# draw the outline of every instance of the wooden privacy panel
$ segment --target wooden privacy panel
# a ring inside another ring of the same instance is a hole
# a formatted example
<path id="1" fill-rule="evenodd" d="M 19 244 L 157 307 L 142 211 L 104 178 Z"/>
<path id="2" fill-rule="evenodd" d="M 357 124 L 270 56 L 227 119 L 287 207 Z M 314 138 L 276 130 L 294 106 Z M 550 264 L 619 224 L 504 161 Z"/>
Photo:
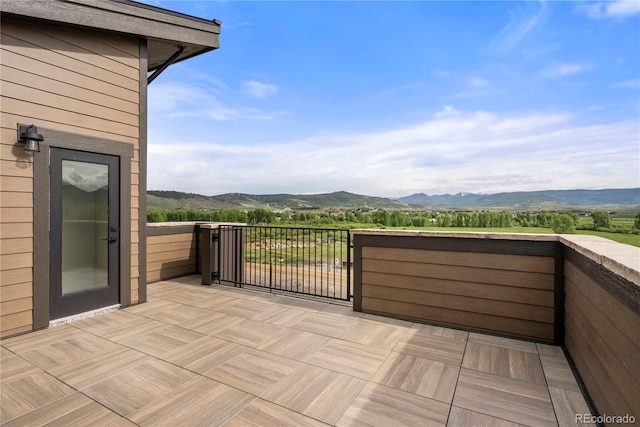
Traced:
<path id="1" fill-rule="evenodd" d="M 196 226 L 177 225 L 176 227 L 147 227 L 147 280 L 149 283 L 185 275 L 197 273 L 198 267 L 197 256 L 198 250 L 197 245 L 198 235 L 196 230 Z"/>
<path id="2" fill-rule="evenodd" d="M 637 309 L 637 297 L 630 296 L 636 299 L 635 310 L 632 304 L 625 304 L 624 288 L 632 289 L 638 285 L 616 276 L 592 261 L 571 250 L 565 250 L 566 257 L 564 265 L 565 287 L 565 345 L 598 412 L 602 414 L 622 416 L 628 414 L 640 420 L 640 314 Z"/>
<path id="3" fill-rule="evenodd" d="M 549 342 L 554 342 L 555 308 L 555 259 L 553 255 L 553 244 L 541 250 L 540 255 L 500 253 L 491 253 L 491 248 L 484 242 L 480 245 L 468 245 L 460 239 L 459 250 L 439 250 L 437 245 L 451 239 L 431 237 L 425 249 L 421 249 L 415 239 L 427 240 L 423 238 L 406 237 L 407 248 L 398 247 L 402 239 L 389 240 L 393 247 L 384 246 L 384 237 L 366 237 L 361 247 L 361 275 L 354 285 L 361 286 L 361 310 L 370 312 L 426 322 Z M 359 246 L 356 242 L 356 260 Z M 506 252 L 501 248 L 497 248 L 499 252 Z"/>

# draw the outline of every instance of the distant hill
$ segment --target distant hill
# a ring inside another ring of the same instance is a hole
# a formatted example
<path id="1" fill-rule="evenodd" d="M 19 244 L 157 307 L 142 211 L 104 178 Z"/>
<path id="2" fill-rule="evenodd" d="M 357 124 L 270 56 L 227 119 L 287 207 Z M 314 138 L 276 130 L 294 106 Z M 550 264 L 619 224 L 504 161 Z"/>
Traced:
<path id="1" fill-rule="evenodd" d="M 281 194 L 259 195 L 232 193 L 210 196 L 172 191 L 147 191 L 147 208 L 177 209 L 182 208 L 211 209 L 238 209 L 243 210 L 261 208 L 276 210 L 288 208 L 296 210 L 324 210 L 332 208 L 353 209 L 360 208 L 397 210 L 441 208 L 462 209 L 489 209 L 493 208 L 509 210 L 522 209 L 587 208 L 595 208 L 607 206 L 640 206 L 640 188 L 630 189 L 581 190 L 558 190 L 523 192 L 510 192 L 491 194 L 460 193 L 428 196 L 424 192 L 397 199 L 392 199 L 355 194 L 343 191 L 322 194 L 306 195 Z"/>
<path id="2" fill-rule="evenodd" d="M 449 194 L 429 196 L 423 193 L 414 194 L 410 196 L 399 198 L 401 202 L 419 205 L 426 207 L 473 208 L 540 208 L 544 209 L 570 207 L 588 207 L 640 205 L 640 188 L 627 189 L 579 190 L 555 190 L 524 192 L 510 192 L 491 194 L 458 193 L 453 195 Z"/>
<path id="3" fill-rule="evenodd" d="M 147 191 L 147 208 L 162 208 L 167 209 L 190 208 L 213 209 L 248 209 L 265 208 L 275 210 L 290 208 L 296 210 L 322 210 L 334 208 L 405 209 L 411 208 L 406 203 L 386 198 L 361 195 L 340 191 L 331 193 L 307 195 L 277 194 L 267 195 L 255 195 L 239 193 L 231 193 L 213 196 L 206 196 L 190 193 L 184 193 L 173 191 Z"/>

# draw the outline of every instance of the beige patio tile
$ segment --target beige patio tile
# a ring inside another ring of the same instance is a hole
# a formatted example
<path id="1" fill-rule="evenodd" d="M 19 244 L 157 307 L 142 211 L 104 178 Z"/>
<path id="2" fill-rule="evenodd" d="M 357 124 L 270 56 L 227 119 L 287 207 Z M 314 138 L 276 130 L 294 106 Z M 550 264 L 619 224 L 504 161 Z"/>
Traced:
<path id="1" fill-rule="evenodd" d="M 301 366 L 301 363 L 290 359 L 266 352 L 251 349 L 232 358 L 212 369 L 205 372 L 204 375 L 217 381 L 239 389 L 248 393 L 259 396 L 273 385 Z"/>
<path id="2" fill-rule="evenodd" d="M 248 350 L 249 348 L 238 344 L 211 336 L 206 336 L 201 338 L 164 355 L 163 360 L 201 374 Z"/>
<path id="3" fill-rule="evenodd" d="M 469 342 L 505 348 L 520 351 L 538 354 L 538 349 L 535 343 L 527 341 L 502 337 L 492 335 L 470 332 L 468 340 Z"/>
<path id="4" fill-rule="evenodd" d="M 25 360 L 21 357 L 8 352 L 11 356 L 2 357 L 0 364 L 1 369 L 0 374 L 0 384 L 4 384 L 16 379 L 41 371 L 41 369 Z"/>
<path id="5" fill-rule="evenodd" d="M 3 425 L 6 426 L 26 426 L 49 425 L 72 426 L 107 426 L 121 421 L 120 417 L 103 406 L 84 395 L 76 392 L 65 397 L 62 397 L 50 403 L 11 421 Z"/>
<path id="6" fill-rule="evenodd" d="M 314 366 L 308 365 L 303 365 L 274 386 L 261 397 L 264 399 L 329 424 L 335 424 L 366 384 L 366 381 Z"/>
<path id="7" fill-rule="evenodd" d="M 227 314 L 248 319 L 271 308 L 271 304 L 265 303 L 261 301 L 244 300 L 239 299 L 235 302 L 226 304 L 221 307 L 216 309 L 216 311 Z"/>
<path id="8" fill-rule="evenodd" d="M 319 313 L 312 313 L 292 326 L 293 328 L 313 333 L 330 337 L 339 338 L 347 334 L 351 327 L 355 325 L 356 321 L 345 317 Z"/>
<path id="9" fill-rule="evenodd" d="M 266 340 L 256 348 L 262 350 L 296 360 L 303 361 L 311 355 L 325 346 L 329 342 L 330 338 L 325 336 L 303 331 L 292 329 L 288 329 L 270 339 Z"/>
<path id="10" fill-rule="evenodd" d="M 533 426 L 543 426 L 556 425 L 556 418 L 546 385 L 532 383 L 483 372 L 462 368 L 459 377 L 452 405 L 516 423 Z"/>
<path id="11" fill-rule="evenodd" d="M 286 328 L 268 323 L 249 320 L 244 321 L 233 325 L 214 333 L 214 336 L 243 345 L 251 347 L 256 347 L 275 336 L 278 336 L 287 330 Z"/>
<path id="12" fill-rule="evenodd" d="M 139 304 L 124 308 L 122 310 L 128 313 L 136 314 L 142 316 L 146 316 L 146 313 L 155 312 L 164 308 L 169 308 L 174 307 L 176 303 L 158 298 L 154 298 L 142 304 Z"/>
<path id="13" fill-rule="evenodd" d="M 207 311 L 207 313 L 186 320 L 178 325 L 183 328 L 209 335 L 213 334 L 221 330 L 239 323 L 245 320 L 244 318 L 230 315 L 213 311 Z"/>
<path id="14" fill-rule="evenodd" d="M 292 296 L 275 295 L 272 301 L 273 303 L 292 308 L 297 308 L 312 311 L 321 311 L 325 309 L 330 304 L 325 302 L 314 301 L 309 299 L 300 298 Z"/>
<path id="15" fill-rule="evenodd" d="M 83 393 L 122 416 L 126 416 L 155 399 L 165 395 L 188 381 L 194 379 L 197 375 L 189 371 L 159 360 L 153 359 L 138 365 L 84 389 Z"/>
<path id="16" fill-rule="evenodd" d="M 108 316 L 104 315 L 99 315 L 72 322 L 72 326 L 87 332 L 95 333 L 99 334 L 107 330 L 112 327 L 116 327 L 130 322 L 142 319 L 142 317 L 124 310 L 117 310 L 110 313 Z"/>
<path id="17" fill-rule="evenodd" d="M 347 333 L 340 338 L 350 341 L 383 349 L 392 350 L 402 337 L 406 333 L 407 329 L 370 322 L 357 320 Z"/>
<path id="18" fill-rule="evenodd" d="M 170 393 L 145 405 L 128 417 L 132 421 L 141 426 L 156 426 L 160 425 L 173 426 L 193 426 L 197 425 L 220 426 L 254 399 L 252 395 L 243 392 L 205 377 L 200 377 L 184 384 Z"/>
<path id="19" fill-rule="evenodd" d="M 209 293 L 203 290 L 187 288 L 179 288 L 175 291 L 166 293 L 157 297 L 159 298 L 170 301 L 185 305 L 193 305 L 198 302 L 211 297 L 211 293 Z"/>
<path id="20" fill-rule="evenodd" d="M 0 346 L 0 361 L 2 361 L 7 357 L 11 357 L 15 355 L 15 354 L 3 346 Z"/>
<path id="21" fill-rule="evenodd" d="M 420 426 L 445 426 L 449 412 L 448 404 L 389 387 L 369 382 L 337 423 L 338 427 L 357 426 L 387 427 L 391 426 L 398 427 L 405 426 L 409 427 Z"/>
<path id="22" fill-rule="evenodd" d="M 238 297 L 233 295 L 227 294 L 217 291 L 207 297 L 198 302 L 194 302 L 193 305 L 200 308 L 211 310 L 217 310 L 229 304 L 234 303 L 238 301 Z"/>
<path id="23" fill-rule="evenodd" d="M 422 358 L 407 354 L 392 352 L 374 376 L 371 381 L 450 404 L 453 397 L 460 368 L 455 365 L 451 365 L 436 361 Z"/>
<path id="24" fill-rule="evenodd" d="M 132 336 L 144 334 L 152 330 L 166 326 L 168 324 L 141 316 L 137 316 L 137 318 L 127 321 L 108 326 L 106 326 L 99 331 L 94 331 L 94 333 L 99 333 L 99 335 L 107 339 L 118 342 Z"/>
<path id="25" fill-rule="evenodd" d="M 34 372 L 30 369 L 31 373 L 19 376 L 14 375 L 12 379 L 3 379 L 0 389 L 0 422 L 4 424 L 6 422 L 62 398 L 75 392 L 75 390 L 57 379 L 53 376 L 39 370 Z M 3 371 L 5 367 L 3 364 Z"/>
<path id="26" fill-rule="evenodd" d="M 21 353 L 21 357 L 44 370 L 49 370 L 55 367 L 72 363 L 77 363 L 83 360 L 93 357 L 97 354 L 117 350 L 121 348 L 119 345 L 113 342 L 85 332 L 71 335 L 67 340 L 62 340 Z"/>
<path id="27" fill-rule="evenodd" d="M 565 355 L 561 347 L 560 346 L 548 345 L 549 344 L 536 343 L 537 348 L 540 355 L 543 355 L 559 357 L 565 357 Z"/>
<path id="28" fill-rule="evenodd" d="M 209 310 L 175 302 L 171 302 L 171 305 L 145 312 L 143 316 L 165 323 L 177 325 L 197 317 L 206 315 L 210 313 Z"/>
<path id="29" fill-rule="evenodd" d="M 580 392 L 580 389 L 571 368 L 564 355 L 560 357 L 541 355 L 540 358 L 548 387 L 553 387 Z"/>
<path id="30" fill-rule="evenodd" d="M 102 352 L 91 358 L 85 359 L 79 362 L 72 362 L 62 365 L 57 366 L 49 370 L 51 374 L 75 388 L 80 390 L 130 368 L 146 361 L 150 359 L 150 357 L 142 353 L 123 347 L 114 351 Z"/>
<path id="31" fill-rule="evenodd" d="M 317 366 L 336 371 L 362 379 L 369 380 L 382 364 L 390 352 L 385 350 L 352 342 L 336 339 L 332 339 L 324 347 L 307 358 L 306 362 Z"/>
<path id="32" fill-rule="evenodd" d="M 450 328 L 431 325 L 418 323 L 414 323 L 411 328 L 411 329 L 421 333 L 449 338 L 457 339 L 465 341 L 468 339 L 469 333 L 470 332 L 461 330 Z"/>
<path id="33" fill-rule="evenodd" d="M 360 320 L 365 320 L 369 322 L 377 323 L 392 326 L 409 329 L 413 326 L 413 322 L 405 320 L 399 319 L 367 313 L 363 313 Z"/>
<path id="34" fill-rule="evenodd" d="M 207 335 L 176 326 L 166 326 L 149 330 L 142 333 L 131 336 L 118 340 L 121 344 L 135 349 L 141 352 L 160 357 L 189 343 L 197 340 Z"/>
<path id="35" fill-rule="evenodd" d="M 281 326 L 290 327 L 312 313 L 306 310 L 291 308 L 286 308 L 279 305 L 271 305 L 268 309 L 253 316 L 251 320 L 269 323 Z"/>
<path id="36" fill-rule="evenodd" d="M 454 406 L 452 406 L 447 425 L 451 427 L 463 426 L 504 427 L 527 427 L 524 425 L 515 423 L 502 419 L 501 419 L 477 412 Z"/>
<path id="37" fill-rule="evenodd" d="M 587 415 L 591 413 L 582 393 L 578 390 L 568 390 L 551 386 L 550 385 L 549 390 L 554 409 L 560 426 L 579 425 L 583 425 L 596 426 L 592 423 L 587 423 L 580 420 L 578 422 L 576 415 Z"/>
<path id="38" fill-rule="evenodd" d="M 514 379 L 521 380 L 543 385 L 545 384 L 545 378 L 539 358 L 537 354 L 488 345 L 480 344 L 471 341 L 467 343 L 467 347 L 462 365 L 465 368 L 486 372 Z"/>
<path id="39" fill-rule="evenodd" d="M 451 338 L 439 335 L 434 335 L 417 331 L 413 329 L 406 333 L 395 347 L 394 351 L 429 359 L 451 364 L 460 365 L 462 361 L 466 345 L 466 341 L 459 338 Z"/>
<path id="40" fill-rule="evenodd" d="M 2 340 L 2 345 L 14 353 L 19 354 L 26 351 L 32 350 L 36 348 L 52 344 L 59 341 L 63 341 L 68 339 L 73 335 L 82 333 L 79 330 L 67 324 L 63 324 L 57 326 Z"/>
<path id="41" fill-rule="evenodd" d="M 356 318 L 360 318 L 364 316 L 364 313 L 360 312 L 354 311 L 351 304 L 347 305 L 339 304 L 328 304 L 321 312 L 325 314 L 331 314 L 343 316 Z"/>
<path id="42" fill-rule="evenodd" d="M 324 427 L 328 425 L 316 420 L 261 399 L 255 399 L 241 411 L 225 423 L 223 427 L 248 427 L 267 426 L 290 427 Z"/>

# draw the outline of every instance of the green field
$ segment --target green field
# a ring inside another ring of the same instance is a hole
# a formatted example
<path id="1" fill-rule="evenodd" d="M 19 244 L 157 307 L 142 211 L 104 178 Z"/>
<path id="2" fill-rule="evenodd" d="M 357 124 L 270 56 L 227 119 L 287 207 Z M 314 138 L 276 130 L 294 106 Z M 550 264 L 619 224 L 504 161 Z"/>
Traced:
<path id="1" fill-rule="evenodd" d="M 444 227 L 438 227 L 420 228 L 424 230 L 445 232 L 449 231 L 470 232 L 495 233 L 521 233 L 544 234 L 552 234 L 555 232 L 549 228 L 533 227 L 515 227 L 497 228 L 484 228 Z M 640 247 L 640 234 L 633 234 L 588 230 L 577 230 L 575 234 L 591 235 L 603 237 L 617 242 L 639 247 Z"/>

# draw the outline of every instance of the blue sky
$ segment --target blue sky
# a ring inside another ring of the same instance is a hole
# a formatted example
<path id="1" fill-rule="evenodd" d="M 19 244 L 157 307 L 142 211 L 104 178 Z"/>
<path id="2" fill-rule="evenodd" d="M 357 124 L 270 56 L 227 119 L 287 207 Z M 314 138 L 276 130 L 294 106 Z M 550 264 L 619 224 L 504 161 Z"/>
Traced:
<path id="1" fill-rule="evenodd" d="M 147 1 L 156 6 L 222 22 L 220 49 L 172 66 L 149 86 L 148 189 L 176 190 L 211 195 L 232 192 L 260 194 L 281 193 L 319 193 L 341 190 L 376 196 L 398 197 L 417 193 L 496 192 L 585 188 L 589 189 L 640 187 L 640 1 L 580 2 L 434 1 L 394 2 L 330 1 L 317 2 L 261 1 Z"/>

